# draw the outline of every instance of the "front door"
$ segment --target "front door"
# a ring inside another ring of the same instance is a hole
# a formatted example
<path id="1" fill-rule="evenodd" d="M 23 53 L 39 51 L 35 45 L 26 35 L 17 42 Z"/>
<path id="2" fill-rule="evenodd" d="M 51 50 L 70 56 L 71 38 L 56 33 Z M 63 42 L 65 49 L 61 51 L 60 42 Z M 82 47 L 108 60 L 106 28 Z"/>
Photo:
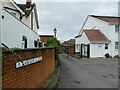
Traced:
<path id="1" fill-rule="evenodd" d="M 96 50 L 97 57 L 103 57 L 103 44 L 98 44 L 97 47 L 97 52 Z"/>

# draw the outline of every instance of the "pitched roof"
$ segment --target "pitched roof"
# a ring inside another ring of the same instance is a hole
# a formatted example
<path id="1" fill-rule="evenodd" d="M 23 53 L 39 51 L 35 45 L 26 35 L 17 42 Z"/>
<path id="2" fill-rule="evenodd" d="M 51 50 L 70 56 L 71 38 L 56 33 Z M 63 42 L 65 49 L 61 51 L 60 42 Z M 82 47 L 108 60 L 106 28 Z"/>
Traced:
<path id="1" fill-rule="evenodd" d="M 88 30 L 83 30 L 87 36 L 91 43 L 108 43 L 109 41 L 107 37 L 102 33 L 98 30 L 94 29 L 92 30 L 86 29 Z"/>
<path id="2" fill-rule="evenodd" d="M 75 39 L 71 39 L 67 41 L 67 45 L 75 45 Z"/>
<path id="3" fill-rule="evenodd" d="M 37 16 L 36 4 L 35 3 L 31 4 L 31 6 L 29 10 L 27 9 L 26 8 L 26 4 L 18 4 L 14 3 L 28 16 L 30 15 L 34 7 L 35 7 L 35 17 L 37 25 L 38 30 L 39 28 L 38 15 Z"/>
<path id="4" fill-rule="evenodd" d="M 82 35 L 79 35 L 75 36 L 75 38 L 77 38 L 81 36 Z"/>
<path id="5" fill-rule="evenodd" d="M 32 5 L 31 3 L 31 7 L 28 11 L 26 8 L 26 4 L 17 4 L 18 7 L 24 12 L 25 12 L 25 14 L 29 16 L 35 5 L 34 2 Z"/>
<path id="6" fill-rule="evenodd" d="M 41 37 L 55 37 L 52 35 L 38 35 Z"/>
<path id="7" fill-rule="evenodd" d="M 120 17 L 108 16 L 99 16 L 91 15 L 89 16 L 94 17 L 103 21 L 111 23 L 116 23 L 120 22 Z"/>

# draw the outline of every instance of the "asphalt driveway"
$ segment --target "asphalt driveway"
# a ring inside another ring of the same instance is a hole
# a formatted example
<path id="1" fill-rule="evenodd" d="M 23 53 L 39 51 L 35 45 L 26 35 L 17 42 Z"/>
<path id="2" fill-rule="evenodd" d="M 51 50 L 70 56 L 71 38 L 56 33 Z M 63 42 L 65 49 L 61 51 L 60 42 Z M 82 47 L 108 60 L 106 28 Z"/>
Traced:
<path id="1" fill-rule="evenodd" d="M 78 59 L 71 57 L 67 58 L 66 54 L 61 54 L 60 57 L 61 61 L 60 59 L 61 65 L 61 73 L 60 84 L 58 88 L 117 88 L 118 86 L 118 60 L 116 59 L 101 59 L 103 58 L 95 59 Z"/>

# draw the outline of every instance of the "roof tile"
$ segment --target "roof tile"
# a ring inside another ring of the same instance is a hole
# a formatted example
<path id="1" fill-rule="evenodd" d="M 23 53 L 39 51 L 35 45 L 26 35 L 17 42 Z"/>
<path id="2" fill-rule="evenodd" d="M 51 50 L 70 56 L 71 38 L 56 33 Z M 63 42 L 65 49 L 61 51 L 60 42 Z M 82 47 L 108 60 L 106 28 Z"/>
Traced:
<path id="1" fill-rule="evenodd" d="M 94 30 L 96 29 L 92 30 L 87 30 L 89 29 L 85 30 L 84 31 L 91 43 L 92 42 L 108 42 L 109 41 L 106 36 L 99 31 L 100 30 Z"/>
<path id="2" fill-rule="evenodd" d="M 107 22 L 112 23 L 116 23 L 120 22 L 120 17 L 116 17 L 108 16 L 101 16 L 89 15 L 91 16 L 104 21 Z"/>

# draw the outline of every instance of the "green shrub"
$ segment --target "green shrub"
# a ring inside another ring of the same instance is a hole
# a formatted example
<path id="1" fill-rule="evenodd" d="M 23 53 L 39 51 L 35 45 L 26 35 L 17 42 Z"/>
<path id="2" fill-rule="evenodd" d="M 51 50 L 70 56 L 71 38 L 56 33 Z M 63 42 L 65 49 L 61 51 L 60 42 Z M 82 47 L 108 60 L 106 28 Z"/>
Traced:
<path id="1" fill-rule="evenodd" d="M 60 64 L 59 59 L 59 55 L 60 45 L 60 41 L 56 39 L 58 38 L 53 38 L 55 37 L 48 39 L 46 45 L 47 47 L 54 46 L 55 48 L 55 61 L 57 66 L 61 65 Z"/>
<path id="2" fill-rule="evenodd" d="M 117 55 L 115 55 L 114 58 L 119 58 L 119 56 Z"/>
<path id="3" fill-rule="evenodd" d="M 106 53 L 105 56 L 107 58 L 111 58 L 113 57 L 108 54 L 110 53 Z"/>

